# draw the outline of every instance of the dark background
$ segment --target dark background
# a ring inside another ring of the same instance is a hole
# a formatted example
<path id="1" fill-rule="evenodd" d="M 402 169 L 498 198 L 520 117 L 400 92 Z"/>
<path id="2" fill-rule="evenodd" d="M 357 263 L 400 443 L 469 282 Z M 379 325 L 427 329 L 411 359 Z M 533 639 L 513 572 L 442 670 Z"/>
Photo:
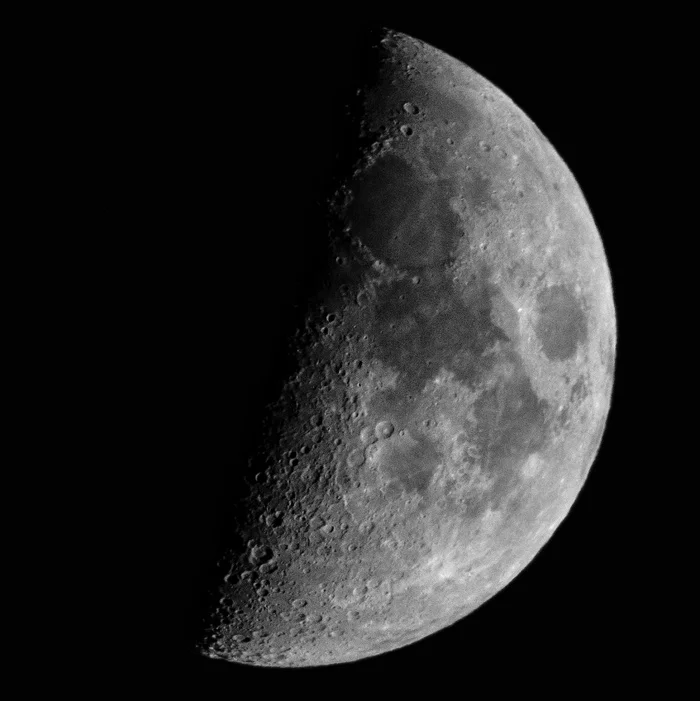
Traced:
<path id="1" fill-rule="evenodd" d="M 360 73 L 369 23 L 352 16 L 285 16 L 260 10 L 257 18 L 166 16 L 134 24 L 113 58 L 109 81 L 114 81 L 115 152 L 134 160 L 124 192 L 145 206 L 127 226 L 133 265 L 126 277 L 135 276 L 139 329 L 133 350 L 147 379 L 139 399 L 139 430 L 154 448 L 143 459 L 143 481 L 158 486 L 147 568 L 156 568 L 156 586 L 143 588 L 144 604 L 162 624 L 154 642 L 154 689 L 183 691 L 198 699 L 255 686 L 263 695 L 293 690 L 340 689 L 367 681 L 383 689 L 400 679 L 421 689 L 457 686 L 466 692 L 471 674 L 487 680 L 496 694 L 512 673 L 525 690 L 556 670 L 572 681 L 591 675 L 623 677 L 653 642 L 648 627 L 649 602 L 642 599 L 650 574 L 639 562 L 647 525 L 636 522 L 637 483 L 646 481 L 654 447 L 640 440 L 652 421 L 640 412 L 639 372 L 650 358 L 640 356 L 638 337 L 640 289 L 649 300 L 642 269 L 648 264 L 646 201 L 654 198 L 653 186 L 639 187 L 658 110 L 645 97 L 660 78 L 644 37 L 599 18 L 583 28 L 562 20 L 561 30 L 536 23 L 409 19 L 406 15 L 383 18 L 380 23 L 420 38 L 467 63 L 504 91 L 541 128 L 576 176 L 597 222 L 612 271 L 619 329 L 616 381 L 607 431 L 590 476 L 570 513 L 541 553 L 508 587 L 459 624 L 402 650 L 349 665 L 295 671 L 255 668 L 210 660 L 194 653 L 191 623 L 198 613 L 197 593 L 219 548 L 229 471 L 242 463 L 264 405 L 279 382 L 282 338 L 294 319 L 295 307 L 313 283 L 323 222 L 319 205 L 333 174 L 335 152 L 343 146 L 344 106 Z M 136 645 L 148 653 L 148 641 Z"/>

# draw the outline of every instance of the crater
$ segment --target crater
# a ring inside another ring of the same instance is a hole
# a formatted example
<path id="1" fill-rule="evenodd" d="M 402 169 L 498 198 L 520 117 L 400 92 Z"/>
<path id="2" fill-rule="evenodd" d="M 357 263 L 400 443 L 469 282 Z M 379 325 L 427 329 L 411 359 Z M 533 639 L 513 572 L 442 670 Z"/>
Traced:
<path id="1" fill-rule="evenodd" d="M 412 493 L 424 494 L 428 488 L 439 460 L 439 454 L 432 442 L 426 436 L 418 436 L 417 438 L 411 437 L 396 442 L 382 457 L 381 471 L 388 477 L 390 485 L 394 481 L 399 483 L 405 492 Z"/>

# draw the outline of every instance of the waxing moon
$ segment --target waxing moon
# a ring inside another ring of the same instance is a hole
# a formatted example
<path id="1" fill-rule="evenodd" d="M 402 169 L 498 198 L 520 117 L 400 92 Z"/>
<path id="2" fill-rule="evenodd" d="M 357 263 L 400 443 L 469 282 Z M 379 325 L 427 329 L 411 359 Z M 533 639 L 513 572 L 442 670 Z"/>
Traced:
<path id="1" fill-rule="evenodd" d="M 377 75 L 361 93 L 362 113 L 356 124 L 357 152 L 328 201 L 328 275 L 309 300 L 304 322 L 290 338 L 292 369 L 268 413 L 259 446 L 246 467 L 246 487 L 232 511 L 231 544 L 221 562 L 221 576 L 199 650 L 210 657 L 263 666 L 312 666 L 354 661 L 400 648 L 457 622 L 505 587 L 536 555 L 568 513 L 587 476 L 601 442 L 613 386 L 616 325 L 610 276 L 602 243 L 583 194 L 563 160 L 529 118 L 499 89 L 459 61 L 411 37 L 387 30 L 376 44 Z"/>

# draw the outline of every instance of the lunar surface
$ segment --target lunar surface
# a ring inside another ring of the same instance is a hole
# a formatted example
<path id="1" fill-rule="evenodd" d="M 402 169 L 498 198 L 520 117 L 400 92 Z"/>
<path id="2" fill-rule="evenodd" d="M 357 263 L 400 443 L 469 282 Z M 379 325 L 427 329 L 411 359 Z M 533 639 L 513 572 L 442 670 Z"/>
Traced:
<path id="1" fill-rule="evenodd" d="M 219 563 L 221 575 L 199 650 L 210 657 L 256 665 L 292 667 L 350 662 L 403 647 L 460 620 L 506 586 L 532 560 L 570 510 L 597 453 L 608 412 L 613 381 L 616 327 L 610 276 L 602 243 L 582 192 L 564 162 L 529 118 L 500 90 L 462 63 L 413 38 L 386 30 L 376 44 L 377 68 L 373 81 L 358 94 L 361 105 L 354 162 L 328 199 L 328 272 L 289 344 L 294 366 L 268 411 L 258 448 L 246 467 L 247 486 L 232 509 L 231 545 Z"/>

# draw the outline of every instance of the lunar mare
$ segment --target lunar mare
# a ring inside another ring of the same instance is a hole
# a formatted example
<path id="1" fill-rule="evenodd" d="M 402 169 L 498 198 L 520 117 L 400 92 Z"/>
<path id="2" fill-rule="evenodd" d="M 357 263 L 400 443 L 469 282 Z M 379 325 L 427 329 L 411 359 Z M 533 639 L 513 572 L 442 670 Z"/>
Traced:
<path id="1" fill-rule="evenodd" d="M 363 94 L 364 114 L 358 129 L 361 144 L 351 170 L 329 202 L 329 274 L 291 343 L 296 365 L 268 414 L 259 448 L 251 458 L 248 489 L 235 509 L 235 539 L 221 562 L 221 575 L 201 651 L 211 657 L 264 666 L 311 666 L 352 661 L 396 649 L 453 624 L 499 591 L 530 562 L 566 515 L 585 480 L 602 438 L 613 385 L 616 327 L 610 277 L 602 243 L 579 186 L 555 149 L 515 104 L 484 78 L 446 54 L 405 35 L 387 31 L 378 45 L 379 77 Z"/>

